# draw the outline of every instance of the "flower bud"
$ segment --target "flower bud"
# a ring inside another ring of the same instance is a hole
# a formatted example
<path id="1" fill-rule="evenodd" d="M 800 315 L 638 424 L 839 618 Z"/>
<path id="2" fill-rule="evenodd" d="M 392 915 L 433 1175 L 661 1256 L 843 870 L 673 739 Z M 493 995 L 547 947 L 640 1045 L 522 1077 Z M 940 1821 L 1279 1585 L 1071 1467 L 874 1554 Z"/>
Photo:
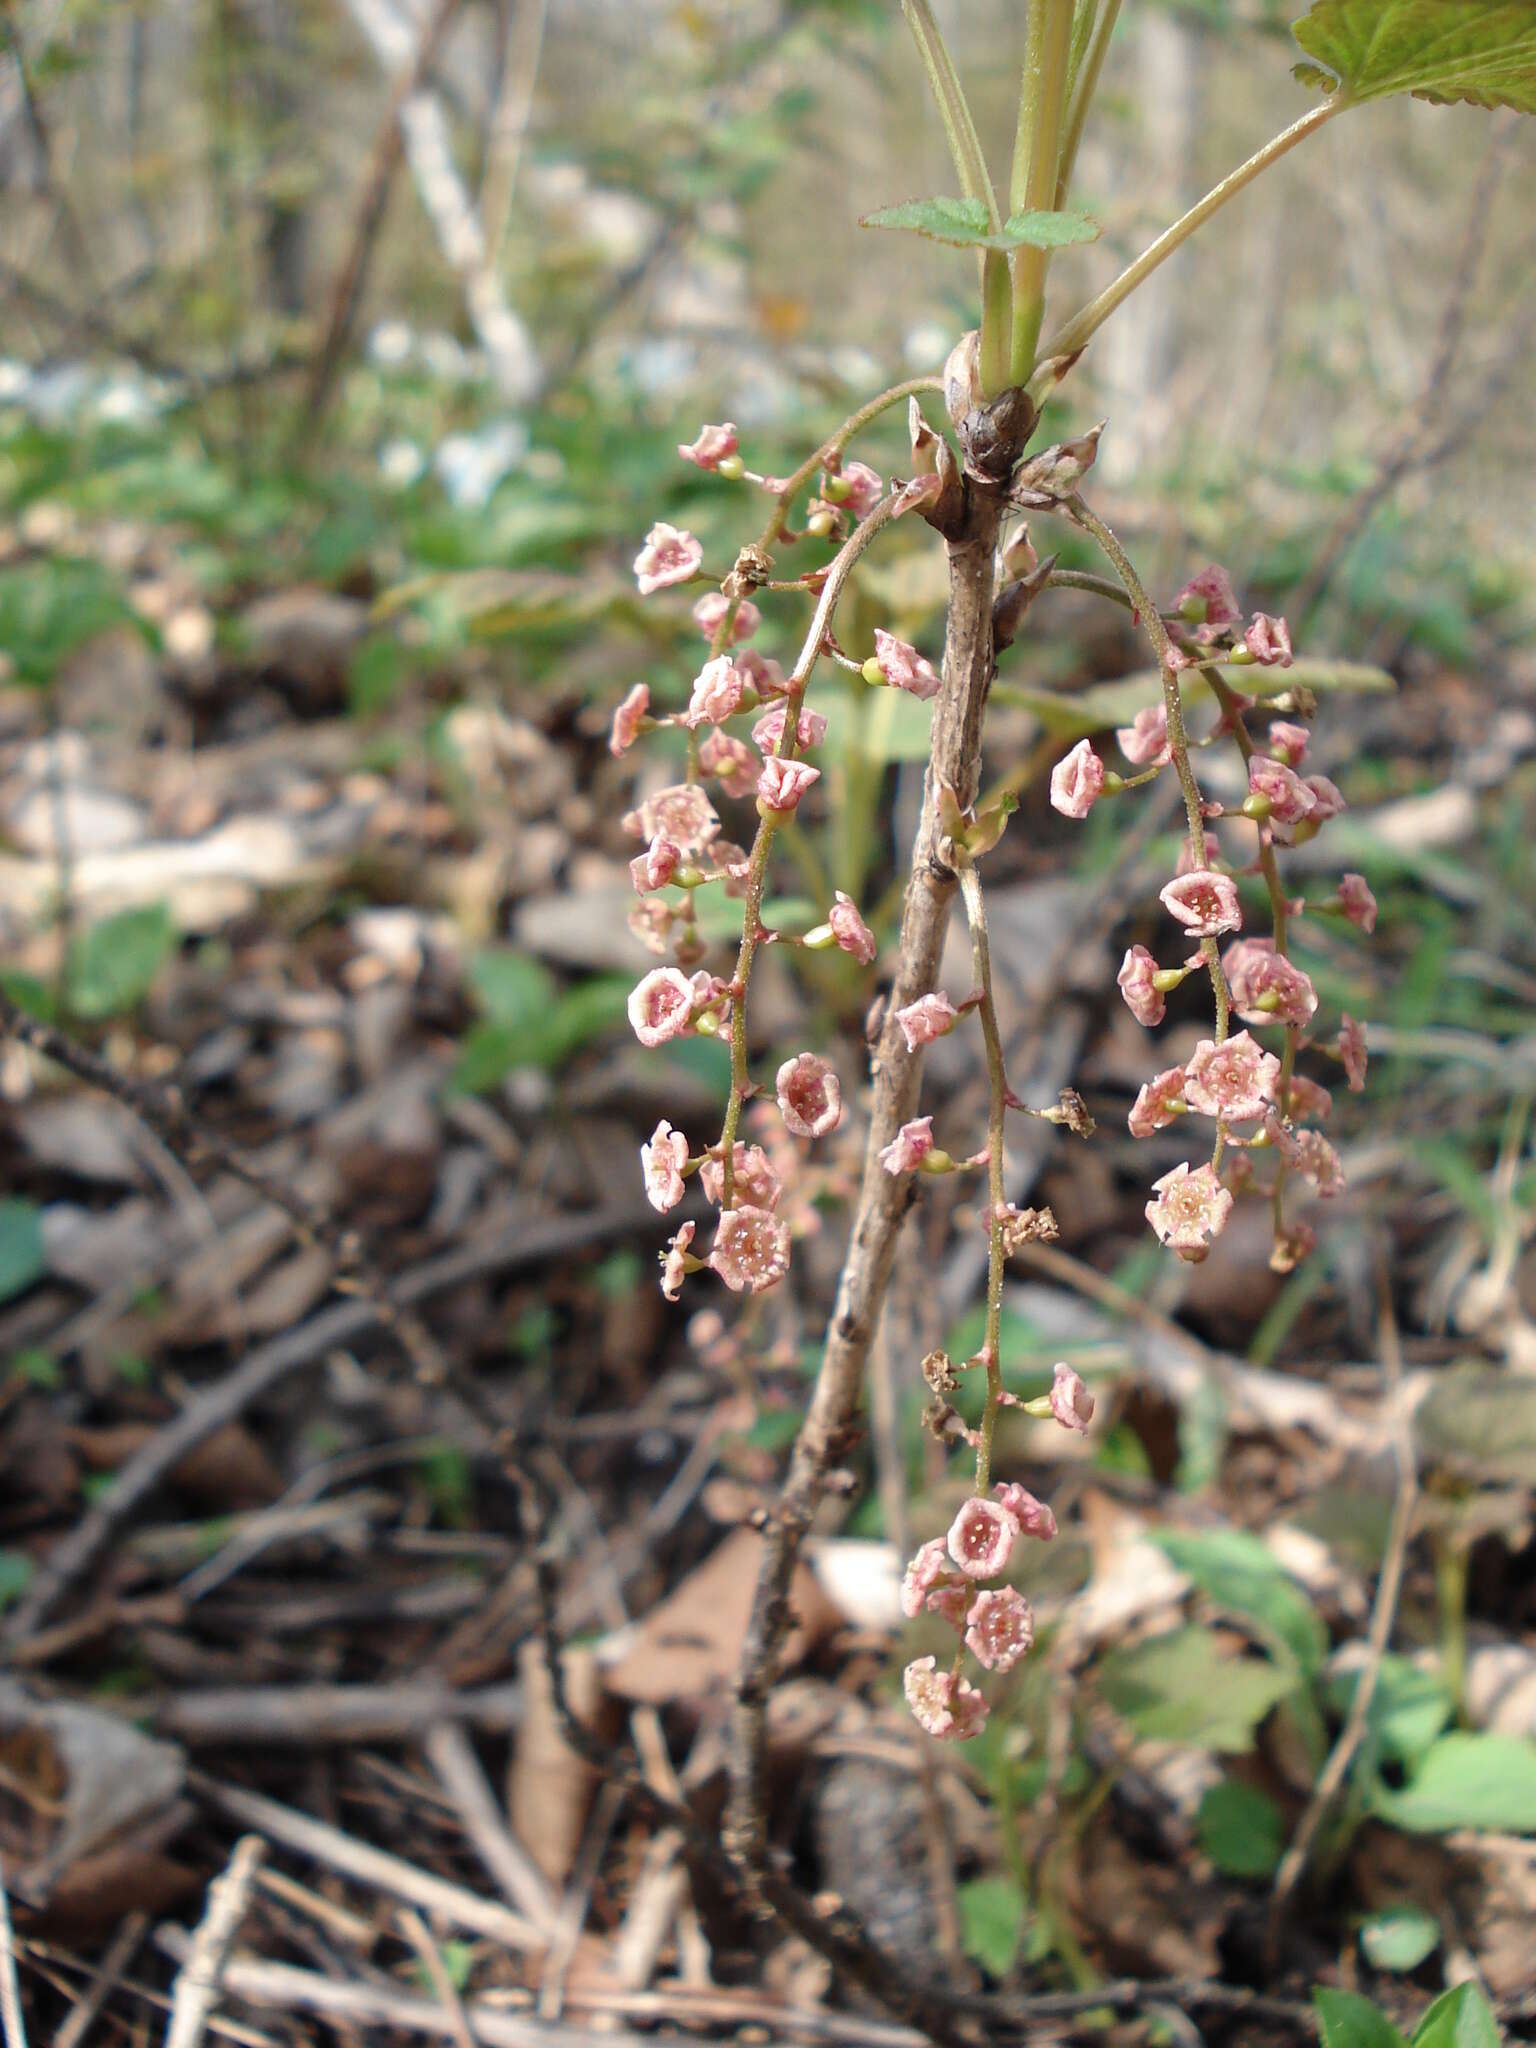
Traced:
<path id="1" fill-rule="evenodd" d="M 985 402 L 980 372 L 980 330 L 971 330 L 956 343 L 945 364 L 943 378 L 945 404 L 952 423 L 958 428 L 962 420 Z"/>

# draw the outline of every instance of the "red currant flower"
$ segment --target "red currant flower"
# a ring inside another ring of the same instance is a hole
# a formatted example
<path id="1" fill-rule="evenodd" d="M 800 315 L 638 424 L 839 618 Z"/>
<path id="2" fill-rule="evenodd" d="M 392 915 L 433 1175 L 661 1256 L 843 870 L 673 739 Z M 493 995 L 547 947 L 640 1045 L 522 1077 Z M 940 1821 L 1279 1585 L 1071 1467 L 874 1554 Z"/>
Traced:
<path id="1" fill-rule="evenodd" d="M 1146 948 L 1138 944 L 1130 948 L 1125 954 L 1117 976 L 1117 983 L 1131 1012 L 1142 1025 L 1151 1028 L 1163 1021 L 1166 1009 L 1165 996 L 1155 987 L 1153 978 L 1159 971 L 1157 962 Z"/>
<path id="2" fill-rule="evenodd" d="M 692 608 L 692 617 L 706 639 L 711 641 L 732 604 L 721 591 L 711 591 L 700 598 Z M 732 642 L 738 643 L 751 639 L 761 624 L 761 611 L 749 600 L 743 599 L 736 603 L 730 637 Z"/>
<path id="3" fill-rule="evenodd" d="M 914 1171 L 933 1148 L 932 1115 L 909 1121 L 900 1128 L 895 1139 L 879 1152 L 880 1164 L 893 1176 Z"/>
<path id="4" fill-rule="evenodd" d="M 1019 1526 L 1007 1510 L 994 1501 L 972 1496 L 964 1502 L 949 1530 L 947 1540 L 949 1555 L 966 1576 L 977 1579 L 993 1578 L 1006 1567 Z"/>
<path id="5" fill-rule="evenodd" d="M 643 1175 L 647 1199 L 656 1210 L 666 1212 L 682 1200 L 684 1192 L 682 1169 L 688 1161 L 688 1144 L 685 1136 L 664 1119 L 658 1123 L 650 1140 L 640 1148 Z"/>
<path id="6" fill-rule="evenodd" d="M 755 789 L 761 766 L 758 756 L 744 740 L 715 730 L 705 736 L 700 745 L 699 762 L 701 772 L 717 779 L 726 795 L 740 799 Z"/>
<path id="7" fill-rule="evenodd" d="M 1241 614 L 1230 577 L 1224 568 L 1211 564 L 1188 581 L 1175 598 L 1173 608 L 1187 622 L 1204 628 L 1217 630 L 1236 623 Z"/>
<path id="8" fill-rule="evenodd" d="M 692 1221 L 685 1221 L 671 1241 L 663 1258 L 662 1291 L 666 1299 L 675 1303 L 679 1298 L 681 1287 L 688 1270 L 689 1249 L 696 1233 L 696 1224 Z"/>
<path id="9" fill-rule="evenodd" d="M 902 1675 L 905 1696 L 916 1721 L 930 1734 L 941 1739 L 968 1740 L 978 1735 L 986 1724 L 988 1709 L 977 1689 L 948 1670 L 939 1670 L 932 1655 L 912 1661 Z"/>
<path id="10" fill-rule="evenodd" d="M 1250 794 L 1263 800 L 1269 807 L 1268 815 L 1280 824 L 1291 825 L 1312 814 L 1316 807 L 1316 795 L 1291 767 L 1267 756 L 1255 754 L 1249 762 L 1249 780 Z"/>
<path id="11" fill-rule="evenodd" d="M 662 837 L 672 840 L 683 854 L 699 854 L 720 832 L 720 820 L 703 789 L 696 784 L 679 784 L 662 788 L 622 819 L 623 828 L 647 842 Z"/>
<path id="12" fill-rule="evenodd" d="M 689 1029 L 695 1002 L 694 986 L 677 968 L 662 968 L 650 971 L 630 994 L 627 1004 L 628 1017 L 637 1037 L 644 1046 L 653 1047 L 682 1035 Z"/>
<path id="13" fill-rule="evenodd" d="M 1315 1186 L 1320 1197 L 1330 1198 L 1341 1192 L 1345 1185 L 1345 1176 L 1336 1150 L 1321 1132 L 1308 1128 L 1294 1132 L 1294 1142 L 1289 1154 L 1289 1163 Z"/>
<path id="14" fill-rule="evenodd" d="M 1128 1118 L 1128 1126 L 1132 1137 L 1144 1138 L 1174 1122 L 1187 1108 L 1184 1098 L 1184 1069 L 1173 1067 L 1159 1074 L 1141 1088 Z"/>
<path id="15" fill-rule="evenodd" d="M 1116 728 L 1116 741 L 1127 761 L 1137 766 L 1163 765 L 1172 757 L 1167 738 L 1167 713 L 1165 704 L 1157 704 L 1137 712 L 1132 726 Z"/>
<path id="16" fill-rule="evenodd" d="M 683 858 L 680 848 L 670 840 L 658 835 L 646 851 L 630 862 L 631 881 L 636 893 L 642 895 L 653 894 L 670 883 Z"/>
<path id="17" fill-rule="evenodd" d="M 636 905 L 629 911 L 626 921 L 630 931 L 648 951 L 660 957 L 665 956 L 674 915 L 672 907 L 661 899 L 652 897 Z"/>
<path id="18" fill-rule="evenodd" d="M 732 716 L 740 707 L 746 685 L 744 676 L 728 655 L 722 654 L 707 661 L 694 682 L 689 704 L 679 721 L 691 731 L 705 724 L 718 724 Z"/>
<path id="19" fill-rule="evenodd" d="M 733 1291 L 759 1293 L 782 1281 L 789 1267 L 790 1231 L 787 1223 L 779 1221 L 771 1211 L 753 1206 L 743 1206 L 721 1212 L 713 1246 L 706 1262 Z"/>
<path id="20" fill-rule="evenodd" d="M 857 520 L 862 520 L 872 511 L 883 495 L 884 487 L 881 476 L 859 460 L 843 463 L 837 475 L 844 490 L 838 502 Z"/>
<path id="21" fill-rule="evenodd" d="M 1377 922 L 1378 908 L 1376 900 L 1363 876 L 1350 872 L 1341 877 L 1338 892 L 1340 905 L 1347 919 L 1367 935 L 1373 933 Z"/>
<path id="22" fill-rule="evenodd" d="M 737 658 L 737 664 L 751 686 L 763 699 L 781 693 L 785 688 L 785 680 L 780 664 L 750 648 L 743 648 Z"/>
<path id="23" fill-rule="evenodd" d="M 865 965 L 872 963 L 876 955 L 876 943 L 873 934 L 850 897 L 841 891 L 837 891 L 828 918 L 837 946 Z"/>
<path id="24" fill-rule="evenodd" d="M 714 471 L 722 461 L 737 453 L 739 445 L 736 425 L 728 422 L 719 425 L 703 424 L 693 444 L 678 444 L 678 453 L 680 457 L 704 470 Z"/>
<path id="25" fill-rule="evenodd" d="M 702 547 L 695 535 L 659 521 L 650 529 L 644 545 L 635 560 L 634 569 L 640 594 L 647 596 L 662 588 L 691 580 L 702 566 Z"/>
<path id="26" fill-rule="evenodd" d="M 1299 766 L 1307 751 L 1311 736 L 1308 729 L 1300 724 L 1278 721 L 1269 726 L 1267 737 L 1271 752 L 1284 763 L 1293 768 Z"/>
<path id="27" fill-rule="evenodd" d="M 736 1141 L 732 1154 L 734 1198 L 759 1209 L 770 1211 L 777 1208 L 783 1192 L 782 1182 L 761 1146 Z M 700 1184 L 708 1200 L 717 1204 L 723 1199 L 724 1185 L 723 1163 L 718 1158 L 708 1157 L 702 1162 L 699 1173 Z"/>
<path id="28" fill-rule="evenodd" d="M 1224 1226 L 1234 1204 L 1232 1194 L 1222 1186 L 1209 1163 L 1192 1172 L 1186 1161 L 1152 1184 L 1157 1198 L 1146 1205 L 1146 1215 L 1160 1241 L 1183 1257 L 1204 1258 L 1211 1242 Z"/>
<path id="29" fill-rule="evenodd" d="M 1291 640 L 1285 619 L 1257 612 L 1244 632 L 1244 645 L 1255 663 L 1266 666 L 1275 665 L 1285 668 L 1292 665 L 1293 655 Z"/>
<path id="30" fill-rule="evenodd" d="M 782 1064 L 776 1076 L 776 1097 L 786 1128 L 796 1135 L 811 1138 L 823 1136 L 837 1127 L 842 1115 L 840 1088 L 836 1073 L 825 1060 L 809 1052 L 804 1052 Z"/>
<path id="31" fill-rule="evenodd" d="M 937 1614 L 959 1632 L 963 1632 L 967 1610 L 970 1603 L 970 1589 L 964 1581 L 939 1584 L 928 1594 L 925 1604 L 928 1611 Z"/>
<path id="32" fill-rule="evenodd" d="M 1364 1089 L 1367 1064 L 1366 1026 L 1346 1013 L 1342 1019 L 1342 1027 L 1338 1042 L 1338 1054 L 1345 1067 L 1350 1092 L 1360 1092 Z"/>
<path id="33" fill-rule="evenodd" d="M 1241 929 L 1242 919 L 1236 886 L 1230 877 L 1210 868 L 1197 868 L 1171 881 L 1160 892 L 1160 900 L 1174 917 L 1194 935 L 1203 937 Z"/>
<path id="34" fill-rule="evenodd" d="M 947 1034 L 959 1020 L 959 1013 L 944 993 L 936 992 L 924 996 L 895 1012 L 895 1020 L 902 1031 L 909 1052 Z"/>
<path id="35" fill-rule="evenodd" d="M 1284 1106 L 1286 1115 L 1297 1120 L 1320 1120 L 1330 1114 L 1332 1106 L 1332 1095 L 1326 1087 L 1305 1076 L 1293 1075 L 1288 1087 Z"/>
<path id="36" fill-rule="evenodd" d="M 1085 737 L 1054 767 L 1050 780 L 1050 802 L 1057 811 L 1070 818 L 1080 820 L 1086 817 L 1103 790 L 1105 773 L 1102 761 Z"/>
<path id="37" fill-rule="evenodd" d="M 1275 1022 L 1298 1026 L 1306 1025 L 1317 1008 L 1317 995 L 1308 976 L 1275 950 L 1271 939 L 1243 940 L 1227 950 L 1222 962 L 1234 1008 L 1245 1023 L 1260 1025 Z"/>
<path id="38" fill-rule="evenodd" d="M 909 643 L 877 627 L 874 634 L 876 652 L 873 658 L 880 675 L 886 684 L 923 700 L 932 699 L 940 688 L 940 677 L 929 662 Z"/>
<path id="39" fill-rule="evenodd" d="M 1245 1030 L 1218 1044 L 1210 1040 L 1201 1041 L 1184 1071 L 1184 1097 L 1189 1108 L 1202 1114 L 1237 1121 L 1263 1117 L 1275 1099 L 1281 1061 L 1267 1051 Z"/>
<path id="40" fill-rule="evenodd" d="M 1316 1233 L 1309 1224 L 1297 1221 L 1276 1237 L 1269 1259 L 1270 1270 L 1280 1274 L 1288 1274 L 1316 1249 Z"/>
<path id="41" fill-rule="evenodd" d="M 1019 1534 L 1048 1541 L 1057 1535 L 1057 1524 L 1052 1510 L 1015 1481 L 997 1484 L 993 1490 L 994 1497 L 1018 1525 Z"/>
<path id="42" fill-rule="evenodd" d="M 1001 1672 L 1009 1671 L 1031 1648 L 1034 1635 L 1033 1615 L 1028 1603 L 1016 1589 L 1009 1587 L 981 1591 L 968 1611 L 965 1642 L 985 1668 Z"/>
<path id="43" fill-rule="evenodd" d="M 764 763 L 757 785 L 759 803 L 762 808 L 775 813 L 786 814 L 793 812 L 806 792 L 820 778 L 821 770 L 807 763 L 774 755 Z"/>
<path id="44" fill-rule="evenodd" d="M 922 1544 L 906 1567 L 900 1591 L 900 1602 L 903 1614 L 911 1620 L 922 1612 L 928 1596 L 935 1586 L 948 1577 L 946 1549 L 943 1538 L 934 1538 Z"/>
<path id="45" fill-rule="evenodd" d="M 640 737 L 649 708 L 650 696 L 648 686 L 641 681 L 633 685 L 614 713 L 609 742 L 609 751 L 616 757 L 622 755 Z"/>
<path id="46" fill-rule="evenodd" d="M 1057 1361 L 1053 1368 L 1053 1382 L 1049 1397 L 1052 1414 L 1059 1425 L 1085 1435 L 1095 1407 L 1094 1398 L 1081 1377 L 1064 1361 Z"/>
<path id="47" fill-rule="evenodd" d="M 786 721 L 787 705 L 782 701 L 775 704 L 757 720 L 752 729 L 753 740 L 765 755 L 772 753 L 779 747 Z M 803 748 L 818 746 L 825 738 L 827 721 L 822 713 L 802 706 L 796 728 L 798 745 Z"/>

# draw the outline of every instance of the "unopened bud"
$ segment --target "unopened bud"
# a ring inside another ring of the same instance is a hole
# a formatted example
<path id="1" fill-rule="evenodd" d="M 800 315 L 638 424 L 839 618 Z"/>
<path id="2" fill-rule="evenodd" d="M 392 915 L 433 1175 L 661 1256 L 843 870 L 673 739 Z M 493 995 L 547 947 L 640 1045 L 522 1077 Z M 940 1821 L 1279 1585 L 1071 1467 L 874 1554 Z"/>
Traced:
<path id="1" fill-rule="evenodd" d="M 1037 568 L 1039 559 L 1036 551 L 1030 541 L 1027 522 L 1019 528 L 1004 550 L 1002 557 L 1003 569 L 1008 577 L 1027 577 Z"/>
<path id="2" fill-rule="evenodd" d="M 938 453 L 939 437 L 927 423 L 915 394 L 909 401 L 909 429 L 912 463 L 914 475 L 934 475 L 938 473 Z"/>
<path id="3" fill-rule="evenodd" d="M 980 354 L 980 336 L 978 330 L 970 330 L 953 348 L 945 364 L 943 379 L 946 408 L 952 423 L 958 427 L 963 419 L 984 402 L 979 364 Z"/>
<path id="4" fill-rule="evenodd" d="M 1025 463 L 1017 474 L 1010 495 L 1017 503 L 1050 504 L 1071 496 L 1096 459 L 1098 443 L 1106 422 L 1100 422 L 1086 434 L 1045 449 Z"/>

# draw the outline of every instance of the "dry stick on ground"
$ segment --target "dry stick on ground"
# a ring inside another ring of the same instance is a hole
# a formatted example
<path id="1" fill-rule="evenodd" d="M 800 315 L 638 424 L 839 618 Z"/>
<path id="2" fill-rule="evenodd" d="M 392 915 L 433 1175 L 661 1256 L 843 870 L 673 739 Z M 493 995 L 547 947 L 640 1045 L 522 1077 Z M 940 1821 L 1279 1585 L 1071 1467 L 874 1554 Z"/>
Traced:
<path id="1" fill-rule="evenodd" d="M 457 1810 L 465 1832 L 485 1868 L 496 1881 L 509 1903 L 547 1931 L 554 1931 L 560 1908 L 542 1872 L 509 1828 L 462 1724 L 445 1719 L 429 1729 L 423 1751 L 437 1778 Z"/>
<path id="2" fill-rule="evenodd" d="M 11 1652 L 33 1635 L 138 1506 L 188 1454 L 287 1378 L 336 1348 L 356 1341 L 384 1321 L 384 1305 L 374 1300 L 348 1300 L 333 1305 L 304 1324 L 252 1352 L 234 1371 L 199 1393 L 118 1471 L 109 1489 L 42 1562 L 27 1593 L 0 1628 L 0 1649 Z M 632 1203 L 578 1217 L 560 1217 L 525 1232 L 516 1243 L 470 1246 L 425 1263 L 403 1278 L 394 1295 L 403 1308 L 479 1276 L 543 1264 L 588 1244 L 626 1235 L 643 1227 L 653 1211 Z"/>
<path id="3" fill-rule="evenodd" d="M 186 1959 L 179 1972 L 173 1990 L 172 2011 L 164 2048 L 199 2048 L 211 2016 L 222 1995 L 222 1972 L 249 1905 L 250 1895 L 267 1845 L 258 1835 L 247 1835 L 238 1841 L 225 1871 L 209 1885 L 206 1912 L 196 1931 Z"/>
<path id="4" fill-rule="evenodd" d="M 457 2048 L 477 2048 L 477 2041 L 461 1999 L 447 1968 L 441 1951 L 425 1921 L 413 1909 L 402 1907 L 397 1910 L 396 1919 L 423 1964 L 442 2009 L 450 2038 Z"/>
<path id="5" fill-rule="evenodd" d="M 1305 1870 L 1315 1838 L 1347 1776 L 1366 1733 L 1370 1710 L 1395 1620 L 1418 1493 L 1416 1463 L 1411 1416 L 1402 1399 L 1402 1355 L 1385 1253 L 1377 1250 L 1378 1325 L 1384 1377 L 1383 1404 L 1391 1413 L 1397 1482 L 1394 1503 L 1362 1667 L 1341 1732 L 1318 1779 L 1306 1809 L 1275 1875 L 1266 1935 L 1271 1957 L 1277 1953 L 1285 1908 Z"/>
<path id="6" fill-rule="evenodd" d="M 423 87 L 461 4 L 461 0 L 439 0 L 435 12 L 425 26 L 412 61 L 400 68 L 386 112 L 380 125 L 362 186 L 344 258 L 333 283 L 326 332 L 313 364 L 295 436 L 296 446 L 308 443 L 325 412 L 349 338 L 377 237 L 383 222 L 394 178 L 405 153 L 401 116 L 409 99 Z"/>
<path id="7" fill-rule="evenodd" d="M 789 1622 L 788 1593 L 797 1553 L 854 1424 L 868 1353 L 887 1290 L 898 1234 L 911 1200 L 910 1181 L 886 1172 L 878 1156 L 916 1112 L 921 1078 L 921 1053 L 909 1051 L 895 1012 L 933 991 L 959 877 L 940 856 L 940 789 L 952 790 L 963 812 L 975 800 L 979 784 L 982 724 L 994 666 L 992 618 L 996 546 L 1005 503 L 1005 485 L 967 471 L 959 520 L 947 535 L 950 593 L 941 687 L 935 705 L 931 751 L 902 920 L 897 970 L 873 1064 L 873 1099 L 864 1168 L 839 1289 L 808 1414 L 796 1441 L 787 1480 L 766 1528 L 764 1553 L 740 1668 L 728 1834 L 731 1850 L 755 1866 L 766 1862 L 765 1711 Z M 979 416 L 998 433 L 1002 453 L 984 467 L 1006 480 L 1029 433 L 1031 418 L 1010 404 L 1023 394 L 1007 394 L 996 413 Z"/>
<path id="8" fill-rule="evenodd" d="M 119 1927 L 108 1949 L 94 1968 L 90 1979 L 54 2039 L 53 2048 L 79 2048 L 112 1992 L 117 1989 L 149 1926 L 149 1916 L 141 1911 L 129 1914 Z"/>
<path id="9" fill-rule="evenodd" d="M 502 0 L 505 24 L 505 56 L 490 127 L 485 170 L 478 201 L 488 258 L 494 266 L 501 262 L 510 226 L 518 168 L 531 115 L 547 17 L 547 0 Z"/>
<path id="10" fill-rule="evenodd" d="M 3 1867 L 0 1865 L 0 2030 L 3 2034 L 4 2048 L 27 2048 L 27 2039 L 21 2010 L 14 1937 Z"/>
<path id="11" fill-rule="evenodd" d="M 1471 311 L 1472 289 L 1488 242 L 1495 194 L 1507 163 L 1515 128 L 1514 118 L 1495 115 L 1465 228 L 1461 254 L 1441 316 L 1431 360 L 1421 393 L 1408 411 L 1404 426 L 1381 453 L 1375 472 L 1335 522 L 1305 579 L 1293 594 L 1288 608 L 1300 637 L 1343 560 L 1382 503 L 1409 472 L 1438 458 L 1435 428 L 1451 386 L 1452 373 Z"/>

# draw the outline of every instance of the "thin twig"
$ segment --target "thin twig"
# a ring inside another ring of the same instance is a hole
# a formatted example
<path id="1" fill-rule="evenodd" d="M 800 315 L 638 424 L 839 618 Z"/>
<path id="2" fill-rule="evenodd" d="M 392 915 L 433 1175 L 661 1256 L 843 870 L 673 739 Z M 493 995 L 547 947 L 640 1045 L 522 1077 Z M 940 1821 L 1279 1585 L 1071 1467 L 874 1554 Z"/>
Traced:
<path id="1" fill-rule="evenodd" d="M 0 1863 L 0 2030 L 3 2034 L 4 2048 L 29 2048 L 21 2008 L 14 1939 L 3 1867 Z"/>
<path id="2" fill-rule="evenodd" d="M 210 2018 L 222 1994 L 222 1972 L 249 1905 L 250 1895 L 267 1845 L 255 1834 L 240 1838 L 224 1872 L 209 1885 L 206 1910 L 174 1985 L 171 2016 L 164 2048 L 199 2048 Z"/>
<path id="3" fill-rule="evenodd" d="M 440 1949 L 424 1920 L 411 1908 L 399 1907 L 396 1914 L 397 1921 L 421 1960 L 441 2006 L 448 2035 L 457 2048 L 479 2048 L 479 2041 L 447 1968 Z"/>
<path id="4" fill-rule="evenodd" d="M 511 221 L 514 194 L 522 150 L 530 121 L 546 23 L 548 0 L 501 0 L 507 16 L 505 59 L 491 121 L 485 171 L 478 200 L 488 259 L 494 267 L 501 263 Z"/>
<path id="5" fill-rule="evenodd" d="M 1304 1873 L 1315 1838 L 1345 1780 L 1367 1732 L 1370 1711 L 1396 1617 L 1418 1493 L 1416 1461 L 1410 1414 L 1402 1399 L 1402 1354 L 1385 1254 L 1377 1254 L 1378 1325 L 1384 1377 L 1383 1403 L 1392 1423 L 1397 1486 L 1364 1658 L 1343 1727 L 1318 1779 L 1297 1829 L 1275 1875 L 1266 1933 L 1272 1957 L 1276 1953 L 1285 1907 Z"/>
<path id="6" fill-rule="evenodd" d="M 149 1916 L 141 1911 L 128 1914 L 117 1930 L 109 1947 L 94 1968 L 90 1979 L 55 2038 L 53 2048 L 79 2048 L 108 1998 L 119 1985 L 149 1926 Z"/>
<path id="7" fill-rule="evenodd" d="M 558 1904 L 542 1872 L 510 1830 L 500 1810 L 479 1761 L 461 1723 L 445 1719 L 430 1730 L 424 1743 L 424 1754 L 458 1812 L 468 1840 L 510 1904 L 546 1930 L 553 1930 L 558 1918 Z"/>

